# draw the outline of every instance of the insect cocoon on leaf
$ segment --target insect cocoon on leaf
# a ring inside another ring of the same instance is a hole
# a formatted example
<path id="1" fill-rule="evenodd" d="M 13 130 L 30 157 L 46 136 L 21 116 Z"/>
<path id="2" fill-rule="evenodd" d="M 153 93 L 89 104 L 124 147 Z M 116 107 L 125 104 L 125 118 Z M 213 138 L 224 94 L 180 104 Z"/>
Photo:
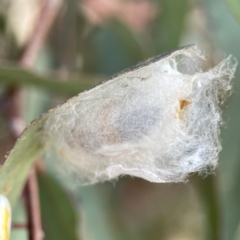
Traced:
<path id="1" fill-rule="evenodd" d="M 190 173 L 216 168 L 218 156 L 221 149 L 220 138 L 220 127 L 222 123 L 221 108 L 231 89 L 231 83 L 237 64 L 235 60 L 229 57 L 210 70 L 204 72 L 198 68 L 200 61 L 204 61 L 204 57 L 195 46 L 182 48 L 149 61 L 118 75 L 88 91 L 82 93 L 56 108 L 48 119 L 45 128 L 46 140 L 50 141 L 61 155 L 73 168 L 83 183 L 92 183 L 107 180 L 126 174 L 143 178 L 152 182 L 175 182 L 184 181 Z"/>
<path id="2" fill-rule="evenodd" d="M 10 204 L 8 200 L 5 196 L 1 195 L 0 196 L 0 239 L 3 240 L 10 240 L 10 236 L 11 218 L 11 209 Z"/>

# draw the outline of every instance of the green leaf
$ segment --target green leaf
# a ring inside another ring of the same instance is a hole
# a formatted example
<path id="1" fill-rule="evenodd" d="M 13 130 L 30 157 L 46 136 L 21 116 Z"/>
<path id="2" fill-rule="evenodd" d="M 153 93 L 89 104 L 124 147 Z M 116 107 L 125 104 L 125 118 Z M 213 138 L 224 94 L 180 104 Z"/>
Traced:
<path id="1" fill-rule="evenodd" d="M 110 31 L 114 34 L 120 42 L 120 43 L 128 55 L 128 57 L 131 62 L 132 63 L 136 63 L 141 60 L 142 60 L 147 57 L 150 57 L 147 55 L 146 57 L 143 47 L 143 45 L 139 44 L 142 42 L 141 41 L 137 39 L 141 37 L 139 37 L 135 34 L 126 26 L 120 22 L 116 20 L 110 22 L 108 26 Z"/>
<path id="2" fill-rule="evenodd" d="M 32 122 L 31 127 L 28 127 L 17 141 L 14 147 L 10 153 L 4 165 L 0 169 L 0 193 L 6 196 L 9 200 L 12 206 L 14 206 L 20 194 L 29 172 L 35 160 L 40 156 L 43 149 L 43 144 L 41 141 L 41 133 L 47 114 L 46 114 Z"/>
<path id="3" fill-rule="evenodd" d="M 237 229 L 240 219 L 240 210 L 239 206 L 240 198 L 239 184 L 240 180 L 240 153 L 239 149 L 240 115 L 239 107 L 240 97 L 240 72 L 238 67 L 235 77 L 233 87 L 233 94 L 226 105 L 228 106 L 225 110 L 227 127 L 223 128 L 222 135 L 223 150 L 220 155 L 219 174 L 219 196 L 221 204 L 222 227 L 221 229 L 223 234 L 222 239 L 226 240 L 233 239 L 235 233 Z M 238 63 L 240 60 L 240 52 L 239 43 L 240 35 L 239 26 L 235 20 L 232 17 L 223 1 L 207 0 L 200 0 L 200 1 L 206 12 L 208 19 L 209 32 L 211 33 L 211 37 L 214 41 L 214 45 L 219 46 L 225 54 L 231 54 L 238 59 Z M 219 28 L 215 26 L 222 26 Z"/>
<path id="4" fill-rule="evenodd" d="M 68 79 L 66 82 L 60 79 L 56 80 L 56 77 L 52 76 L 53 77 L 47 77 L 38 75 L 35 73 L 22 69 L 18 67 L 10 67 L 0 66 L 0 83 L 4 84 L 15 85 L 28 85 L 46 89 L 56 93 L 68 95 L 75 95 L 82 91 L 90 88 L 97 84 L 102 78 L 98 77 L 91 76 L 83 74 L 79 76 L 80 80 L 74 79 Z"/>
<path id="5" fill-rule="evenodd" d="M 204 179 L 200 178 L 196 178 L 197 182 L 197 188 L 199 196 L 203 205 L 206 216 L 205 226 L 207 231 L 206 234 L 205 239 L 208 240 L 216 240 L 220 238 L 221 234 L 221 227 L 220 229 L 221 223 L 220 205 L 219 201 L 218 196 L 217 184 L 219 183 L 217 176 L 209 176 Z"/>
<path id="6" fill-rule="evenodd" d="M 64 139 L 68 140 L 75 129 L 69 129 L 69 124 L 65 125 L 63 124 L 69 120 L 75 124 L 79 125 L 81 122 L 74 121 L 74 116 L 78 121 L 88 122 L 90 117 L 93 122 L 98 118 L 96 114 L 90 115 L 86 115 L 86 112 L 81 112 L 81 118 L 78 114 L 75 107 L 79 104 L 79 111 L 83 105 L 88 110 L 87 114 L 92 111 L 91 106 L 92 104 L 97 110 L 99 115 L 102 108 L 99 109 L 96 103 L 101 100 L 109 99 L 112 97 L 114 98 L 115 91 L 118 91 L 119 87 L 120 86 L 125 88 L 126 85 L 121 85 L 119 78 L 123 79 L 125 81 L 130 81 L 125 75 L 129 76 L 129 72 L 136 72 L 133 75 L 143 72 L 141 67 L 148 67 L 151 63 L 155 66 L 164 58 L 176 54 L 170 53 L 170 55 L 164 55 L 148 61 L 129 70 L 119 75 L 110 82 L 105 83 L 86 93 L 81 94 L 74 98 L 67 101 L 67 103 L 63 105 L 51 110 L 34 121 L 30 125 L 24 132 L 14 147 L 4 165 L 0 170 L 0 194 L 6 195 L 13 206 L 20 193 L 29 171 L 33 163 L 48 146 L 54 143 L 59 153 L 64 160 L 66 153 L 61 144 L 61 140 Z M 92 156 L 93 162 L 83 171 L 81 176 L 83 180 L 92 181 L 92 176 L 97 175 L 91 167 L 96 165 L 96 169 L 100 167 L 95 163 L 95 156 Z M 184 51 L 194 51 L 195 47 L 194 46 L 178 49 L 180 55 Z M 103 94 L 106 88 L 110 91 L 114 91 L 112 95 L 107 92 L 107 96 Z M 60 134 L 61 132 L 69 130 L 69 135 Z M 89 105 L 84 105 L 86 101 L 90 101 L 94 101 Z M 138 82 L 134 82 L 132 86 L 137 86 Z M 67 148 L 71 154 L 72 149 L 67 147 Z M 89 162 L 91 159 L 90 153 L 89 155 Z M 57 123 L 59 117 L 61 121 Z M 84 128 L 86 125 L 80 125 Z M 96 125 L 87 125 L 91 127 Z M 152 72 L 155 68 L 151 68 Z M 140 82 L 144 82 L 142 78 Z M 94 134 L 90 136 L 94 138 Z M 79 175 L 80 170 L 78 172 Z"/>
<path id="7" fill-rule="evenodd" d="M 0 169 L 0 193 L 7 196 L 12 206 L 14 206 L 22 190 L 29 172 L 33 164 L 41 154 L 45 147 L 41 136 L 43 133 L 42 129 L 49 113 L 48 113 L 33 121 L 26 129 L 16 143 L 9 155 L 4 165 Z M 79 92 L 91 87 L 99 81 L 94 78 L 79 82 L 56 82 L 19 68 L 7 67 L 0 67 L 0 82 L 7 84 L 16 85 L 22 84 L 28 85 L 32 85 L 48 89 L 58 93 L 73 94 L 79 93 Z"/>
<path id="8" fill-rule="evenodd" d="M 233 240 L 239 240 L 240 238 L 240 223 L 239 223 L 234 234 L 234 236 Z"/>
<path id="9" fill-rule="evenodd" d="M 0 170 L 0 194 L 7 196 L 12 206 L 15 204 L 20 194 L 31 167 L 34 162 L 42 153 L 47 146 L 47 142 L 45 138 L 45 128 L 44 130 L 45 123 L 49 117 L 57 111 L 58 111 L 58 107 L 49 111 L 38 118 L 31 123 L 26 129 L 18 140 L 13 148 L 4 164 Z M 24 74 L 27 80 L 28 73 L 20 69 L 19 75 Z M 136 72 L 139 68 L 135 68 Z M 8 70 L 9 76 L 11 72 Z M 132 68 L 131 71 L 135 71 Z"/>
<path id="10" fill-rule="evenodd" d="M 240 0 L 225 0 L 228 7 L 232 14 L 239 23 L 240 23 Z"/>
<path id="11" fill-rule="evenodd" d="M 81 187 L 77 189 L 77 194 L 81 200 L 81 204 L 80 209 L 83 213 L 85 217 L 84 220 L 84 235 L 86 239 L 103 240 L 109 240 L 118 239 L 118 234 L 114 226 L 114 219 L 109 218 L 110 212 L 109 214 L 108 210 L 110 206 L 105 200 L 110 196 L 103 191 L 106 190 L 102 185 L 94 185 L 96 186 Z"/>
<path id="12" fill-rule="evenodd" d="M 75 209 L 67 194 L 60 184 L 51 176 L 42 172 L 38 174 L 38 178 L 40 197 L 41 207 L 41 211 L 43 222 L 42 221 L 45 238 L 45 240 L 51 240 L 55 239 L 60 240 L 79 240 L 77 232 L 78 222 Z"/>
<path id="13" fill-rule="evenodd" d="M 116 20 L 111 20 L 106 26 L 99 28 L 94 29 L 91 34 L 91 37 L 88 42 L 84 45 L 83 54 L 85 60 L 84 63 L 85 71 L 96 71 L 105 75 L 111 75 L 139 62 L 150 55 L 145 54 L 143 47 L 144 45 L 137 36 L 132 33 L 127 26 Z"/>
<path id="14" fill-rule="evenodd" d="M 157 20 L 154 24 L 154 28 L 153 33 L 154 37 L 154 41 L 156 45 L 157 52 L 163 52 L 168 51 L 177 47 L 178 47 L 181 38 L 184 31 L 185 19 L 188 13 L 189 4 L 189 0 L 174 1 L 176 0 L 158 0 L 160 12 L 159 12 Z"/>

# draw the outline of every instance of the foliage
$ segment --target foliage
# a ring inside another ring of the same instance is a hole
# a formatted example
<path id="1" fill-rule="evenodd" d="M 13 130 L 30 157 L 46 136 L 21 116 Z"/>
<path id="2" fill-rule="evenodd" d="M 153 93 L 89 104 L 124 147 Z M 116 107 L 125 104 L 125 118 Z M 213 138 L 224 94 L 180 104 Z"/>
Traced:
<path id="1" fill-rule="evenodd" d="M 238 0 L 226 0 L 226 2 L 229 8 L 233 15 L 236 19 L 239 23 L 240 21 L 240 14 L 239 10 L 240 6 L 240 1 Z"/>
<path id="2" fill-rule="evenodd" d="M 45 173 L 40 172 L 38 175 L 39 187 L 40 194 L 41 208 L 42 218 L 44 219 L 43 224 L 43 229 L 45 233 L 45 239 L 55 239 L 64 240 L 66 239 L 79 240 L 77 230 L 78 221 L 76 212 L 70 199 L 67 195 L 65 191 L 54 178 L 49 175 Z M 52 221 L 52 216 L 54 216 L 54 221 Z"/>
<path id="3" fill-rule="evenodd" d="M 32 119 L 38 117 L 45 109 L 49 109 L 71 96 L 90 88 L 105 78 L 135 64 L 139 61 L 188 44 L 196 43 L 209 54 L 208 67 L 222 59 L 225 54 L 232 54 L 240 61 L 239 42 L 239 26 L 233 19 L 223 1 L 207 0 L 190 1 L 161 0 L 155 1 L 153 9 L 139 1 L 138 5 L 127 5 L 129 1 L 124 1 L 124 11 L 119 9 L 110 14 L 100 13 L 97 24 L 81 5 L 91 1 L 83 1 L 80 6 L 76 0 L 65 1 L 57 16 L 48 36 L 43 42 L 44 44 L 32 69 L 28 71 L 20 66 L 18 54 L 23 53 L 28 43 L 23 47 L 13 44 L 16 37 L 9 24 L 8 4 L 4 1 L 0 0 L 0 115 L 1 126 L 0 151 L 0 162 L 3 162 L 6 151 L 11 149 L 11 120 L 7 113 L 10 107 L 8 90 L 14 86 L 23 88 L 27 103 L 20 99 L 23 115 Z M 220 239 L 224 240 L 239 239 L 240 214 L 239 173 L 239 105 L 240 87 L 238 70 L 234 84 L 233 94 L 224 111 L 226 126 L 222 132 L 223 151 L 220 156 L 219 169 L 214 176 L 207 178 L 193 176 L 187 184 L 152 184 L 139 179 L 124 177 L 113 183 L 104 183 L 93 186 L 79 187 L 76 178 L 62 172 L 63 170 L 51 156 L 45 156 L 45 170 L 38 175 L 43 227 L 47 239 L 78 239 L 79 231 L 87 239 L 99 240 L 189 239 Z M 15 209 L 12 214 L 16 220 L 17 210 L 21 204 L 20 197 L 25 181 L 34 161 L 41 155 L 43 144 L 38 136 L 47 115 L 34 121 L 31 128 L 25 130 L 19 142 L 9 156 L 9 161 L 0 168 L 0 193 L 6 195 Z M 225 0 L 235 18 L 239 21 L 240 6 L 238 0 Z M 146 26 L 137 29 L 136 20 L 148 19 Z M 12 240 L 19 239 L 18 230 L 13 229 Z M 23 19 L 25 12 L 18 9 L 17 13 L 23 15 L 18 19 Z M 31 29 L 30 25 L 25 27 Z M 115 4 L 111 9 L 115 9 Z M 131 14 L 127 15 L 128 10 Z"/>

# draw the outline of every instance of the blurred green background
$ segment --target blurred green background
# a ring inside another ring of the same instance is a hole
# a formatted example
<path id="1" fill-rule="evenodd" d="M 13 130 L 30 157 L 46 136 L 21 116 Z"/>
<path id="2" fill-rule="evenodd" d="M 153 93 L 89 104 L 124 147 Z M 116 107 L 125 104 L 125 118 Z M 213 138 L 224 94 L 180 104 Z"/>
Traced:
<path id="1" fill-rule="evenodd" d="M 4 156 L 13 146 L 8 116 L 9 102 L 8 90 L 14 86 L 21 86 L 21 114 L 27 123 L 49 109 L 98 82 L 138 62 L 188 44 L 195 44 L 208 55 L 208 67 L 212 67 L 231 53 L 240 63 L 240 26 L 238 22 L 240 4 L 238 0 L 230 0 L 226 3 L 222 0 L 72 0 L 45 0 L 54 6 L 54 2 L 59 2 L 54 19 L 32 65 L 31 73 L 21 68 L 20 58 L 36 33 L 36 23 L 44 1 L 36 0 L 0 0 L 0 163 L 4 163 Z M 124 176 L 115 181 L 82 187 L 59 167 L 57 162 L 50 156 L 45 156 L 44 171 L 38 174 L 42 218 L 42 222 L 46 240 L 75 240 L 79 239 L 94 240 L 190 240 L 240 240 L 240 105 L 240 72 L 238 68 L 233 84 L 233 93 L 226 105 L 224 112 L 225 125 L 222 130 L 222 141 L 223 149 L 220 155 L 219 166 L 214 176 L 200 176 L 196 174 L 190 177 L 188 183 L 170 184 L 152 184 L 141 179 Z M 13 223 L 26 223 L 26 212 L 21 199 L 13 211 Z M 11 240 L 27 240 L 27 229 L 12 229 Z"/>

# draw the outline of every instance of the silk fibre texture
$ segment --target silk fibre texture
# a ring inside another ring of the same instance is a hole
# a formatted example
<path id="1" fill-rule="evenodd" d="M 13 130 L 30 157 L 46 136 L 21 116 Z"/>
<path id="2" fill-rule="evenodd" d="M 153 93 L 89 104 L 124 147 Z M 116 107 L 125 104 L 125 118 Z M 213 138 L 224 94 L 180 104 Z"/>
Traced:
<path id="1" fill-rule="evenodd" d="M 78 95 L 52 111 L 45 125 L 45 131 L 46 141 L 50 141 L 60 157 L 74 170 L 82 184 L 93 183 L 112 179 L 118 176 L 126 174 L 143 178 L 152 182 L 183 182 L 190 173 L 214 170 L 218 161 L 218 155 L 221 149 L 220 134 L 220 127 L 222 123 L 221 108 L 231 91 L 231 82 L 237 65 L 236 61 L 230 56 L 208 71 L 202 71 L 199 67 L 201 61 L 205 61 L 204 57 L 195 45 L 171 52 L 123 73 L 93 88 Z"/>

